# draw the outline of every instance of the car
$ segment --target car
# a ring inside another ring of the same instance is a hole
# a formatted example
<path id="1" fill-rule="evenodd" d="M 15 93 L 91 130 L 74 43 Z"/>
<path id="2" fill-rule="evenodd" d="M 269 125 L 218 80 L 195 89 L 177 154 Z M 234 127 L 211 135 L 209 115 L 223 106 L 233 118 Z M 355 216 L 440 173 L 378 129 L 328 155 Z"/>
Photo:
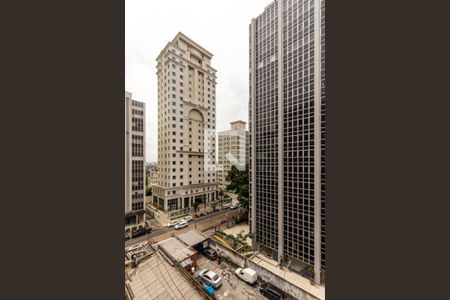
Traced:
<path id="1" fill-rule="evenodd" d="M 231 203 L 226 203 L 222 205 L 223 210 L 224 209 L 227 209 L 231 207 Z"/>
<path id="2" fill-rule="evenodd" d="M 188 222 L 194 219 L 193 218 L 192 216 L 187 216 L 182 219 L 187 222 Z"/>
<path id="3" fill-rule="evenodd" d="M 235 271 L 235 275 L 247 283 L 251 285 L 253 285 L 257 280 L 257 275 L 256 271 L 250 268 L 237 268 Z"/>
<path id="4" fill-rule="evenodd" d="M 238 202 L 233 203 L 230 207 L 230 209 L 236 209 L 240 207 L 240 203 Z"/>
<path id="5" fill-rule="evenodd" d="M 179 220 L 174 220 L 170 221 L 167 225 L 168 228 L 172 227 L 179 223 L 181 221 Z"/>
<path id="6" fill-rule="evenodd" d="M 184 228 L 188 226 L 188 222 L 187 222 L 183 220 L 179 222 L 173 227 L 176 229 L 176 230 Z"/>
<path id="7" fill-rule="evenodd" d="M 145 235 L 151 232 L 151 228 L 149 227 L 142 227 L 137 229 L 132 232 L 132 238 L 135 238 L 140 236 Z"/>
<path id="8" fill-rule="evenodd" d="M 222 282 L 222 278 L 214 272 L 208 269 L 204 269 L 199 272 L 199 274 L 200 278 L 206 283 L 212 286 L 216 289 L 220 286 Z"/>
<path id="9" fill-rule="evenodd" d="M 213 261 L 216 260 L 217 256 L 217 252 L 214 250 L 210 248 L 207 248 L 203 250 L 203 254 L 211 260 Z"/>
<path id="10" fill-rule="evenodd" d="M 129 240 L 130 238 L 129 234 L 125 233 L 125 241 Z"/>
<path id="11" fill-rule="evenodd" d="M 262 284 L 260 289 L 260 293 L 267 298 L 273 300 L 282 300 L 287 299 L 287 298 L 283 292 L 279 289 L 270 283 L 266 283 Z"/>

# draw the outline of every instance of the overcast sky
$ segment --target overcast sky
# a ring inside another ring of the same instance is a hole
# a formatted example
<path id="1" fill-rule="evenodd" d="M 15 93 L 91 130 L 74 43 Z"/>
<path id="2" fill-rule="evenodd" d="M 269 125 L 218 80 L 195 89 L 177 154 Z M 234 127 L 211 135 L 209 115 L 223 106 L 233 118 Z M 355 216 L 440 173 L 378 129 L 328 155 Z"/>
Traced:
<path id="1" fill-rule="evenodd" d="M 248 32 L 251 19 L 259 15 L 273 1 L 267 0 L 169 0 L 162 1 L 145 0 L 126 0 L 125 5 L 125 89 L 132 93 L 134 100 L 146 102 L 147 161 L 157 161 L 157 91 L 156 58 L 169 41 L 173 39 L 178 32 L 182 32 L 214 55 L 212 59 L 212 66 L 217 69 L 216 106 L 217 132 L 229 129 L 229 123 L 239 119 L 248 122 L 248 67 L 249 41 Z"/>

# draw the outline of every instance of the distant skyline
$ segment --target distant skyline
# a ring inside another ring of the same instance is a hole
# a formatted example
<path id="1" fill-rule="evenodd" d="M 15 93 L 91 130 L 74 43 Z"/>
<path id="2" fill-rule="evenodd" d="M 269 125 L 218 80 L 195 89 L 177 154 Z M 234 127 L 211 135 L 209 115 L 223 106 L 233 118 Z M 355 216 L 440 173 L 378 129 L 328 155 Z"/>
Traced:
<path id="1" fill-rule="evenodd" d="M 148 162 L 157 162 L 157 91 L 156 58 L 160 52 L 175 36 L 178 32 L 182 32 L 214 55 L 212 59 L 212 66 L 218 70 L 217 75 L 217 132 L 229 129 L 229 123 L 238 120 L 248 121 L 248 114 L 249 42 L 249 25 L 252 18 L 260 14 L 273 1 L 257 0 L 248 0 L 244 1 L 232 0 L 225 1 L 217 0 L 198 0 L 184 1 L 180 0 L 160 1 L 134 0 L 125 2 L 125 89 L 133 94 L 133 99 L 146 103 L 146 153 Z"/>

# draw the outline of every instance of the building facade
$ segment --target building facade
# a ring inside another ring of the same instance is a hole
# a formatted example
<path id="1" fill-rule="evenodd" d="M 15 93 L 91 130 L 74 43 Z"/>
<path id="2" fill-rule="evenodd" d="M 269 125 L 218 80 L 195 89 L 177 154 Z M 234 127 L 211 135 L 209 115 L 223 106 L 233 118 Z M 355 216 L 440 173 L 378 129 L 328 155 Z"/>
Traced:
<path id="1" fill-rule="evenodd" d="M 251 142 L 250 167 L 251 171 L 250 208 L 251 229 L 255 234 L 255 244 L 260 251 L 286 265 L 299 268 L 314 267 L 314 279 L 317 283 L 324 280 L 325 276 L 325 101 L 325 31 L 324 10 L 325 0 L 276 0 L 266 7 L 263 13 L 250 22 L 250 94 L 249 113 Z"/>
<path id="2" fill-rule="evenodd" d="M 125 224 L 137 224 L 145 222 L 145 104 L 141 102 L 132 99 L 132 94 L 125 91 Z"/>
<path id="3" fill-rule="evenodd" d="M 240 170 L 245 170 L 245 168 L 248 163 L 248 132 L 246 129 L 246 122 L 238 120 L 240 121 L 231 122 L 231 129 L 226 131 L 218 132 L 218 156 L 217 179 L 220 186 L 224 187 L 228 184 L 226 178 L 233 165 L 237 167 Z"/>
<path id="4" fill-rule="evenodd" d="M 159 183 L 152 186 L 153 198 L 153 206 L 164 211 L 172 211 L 182 209 L 192 208 L 195 202 L 206 207 L 217 200 L 217 188 L 215 166 L 216 94 L 216 71 L 211 65 L 212 54 L 183 34 L 179 32 L 175 37 L 161 52 L 157 58 L 158 94 L 158 151 Z"/>

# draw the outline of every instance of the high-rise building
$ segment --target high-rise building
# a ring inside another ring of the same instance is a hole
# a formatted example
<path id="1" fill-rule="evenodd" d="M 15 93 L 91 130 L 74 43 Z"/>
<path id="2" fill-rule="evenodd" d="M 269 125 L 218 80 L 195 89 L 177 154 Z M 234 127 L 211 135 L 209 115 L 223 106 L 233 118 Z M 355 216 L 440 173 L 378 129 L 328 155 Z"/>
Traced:
<path id="1" fill-rule="evenodd" d="M 125 91 L 125 224 L 137 224 L 145 221 L 145 104 L 141 102 L 132 99 L 132 94 Z"/>
<path id="2" fill-rule="evenodd" d="M 255 234 L 255 245 L 261 252 L 273 257 L 283 264 L 298 268 L 314 267 L 314 282 L 324 281 L 325 267 L 325 92 L 325 31 L 324 10 L 325 0 L 276 0 L 266 7 L 263 13 L 250 22 L 250 97 L 249 112 L 251 144 L 251 195 L 250 208 L 251 229 Z"/>
<path id="3" fill-rule="evenodd" d="M 153 205 L 163 211 L 169 211 L 192 208 L 196 202 L 207 207 L 212 202 L 217 201 L 217 188 L 215 168 L 216 95 L 216 71 L 211 65 L 212 54 L 201 46 L 183 34 L 179 32 L 173 40 L 166 45 L 157 58 L 158 94 L 158 151 L 159 183 L 152 186 L 153 196 Z"/>
<path id="4" fill-rule="evenodd" d="M 222 187 L 227 186 L 226 178 L 233 165 L 237 167 L 240 170 L 245 170 L 246 164 L 248 164 L 248 132 L 246 129 L 246 122 L 238 120 L 230 123 L 231 125 L 231 129 L 226 131 L 218 132 L 218 157 L 217 180 Z"/>

